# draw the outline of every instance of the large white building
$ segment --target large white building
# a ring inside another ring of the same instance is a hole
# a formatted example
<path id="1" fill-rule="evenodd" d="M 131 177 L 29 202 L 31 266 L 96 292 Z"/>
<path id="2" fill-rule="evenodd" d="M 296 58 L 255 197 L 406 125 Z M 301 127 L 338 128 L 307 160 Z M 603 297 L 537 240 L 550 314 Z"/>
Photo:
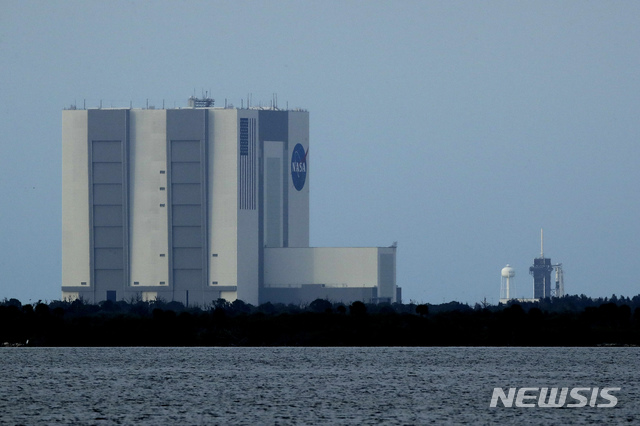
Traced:
<path id="1" fill-rule="evenodd" d="M 254 108 L 213 108 L 213 99 L 191 99 L 188 109 L 112 109 L 64 110 L 62 119 L 63 175 L 62 297 L 67 300 L 81 297 L 90 302 L 160 298 L 192 305 L 205 305 L 220 298 L 258 304 L 266 302 L 307 303 L 317 298 L 348 302 L 400 301 L 400 291 L 396 284 L 396 248 L 309 248 L 309 115 L 307 111 Z"/>

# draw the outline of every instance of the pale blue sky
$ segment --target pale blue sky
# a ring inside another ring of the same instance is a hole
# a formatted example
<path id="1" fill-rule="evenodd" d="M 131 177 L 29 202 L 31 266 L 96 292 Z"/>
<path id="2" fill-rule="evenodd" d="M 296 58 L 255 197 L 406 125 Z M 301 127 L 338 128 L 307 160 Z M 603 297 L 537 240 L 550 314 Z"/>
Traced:
<path id="1" fill-rule="evenodd" d="M 516 270 L 517 295 L 531 297 L 532 285 L 527 269 L 540 251 L 539 230 L 545 228 L 545 255 L 564 265 L 566 292 L 591 296 L 640 294 L 638 256 L 640 252 L 640 147 L 640 3 L 633 1 L 26 1 L 0 0 L 0 297 L 19 297 L 23 302 L 61 298 L 61 110 L 69 105 L 106 106 L 151 105 L 186 106 L 187 97 L 209 89 L 220 106 L 225 98 L 237 106 L 251 93 L 253 104 L 268 104 L 276 92 L 280 105 L 310 110 L 311 244 L 317 246 L 387 246 L 398 240 L 397 277 L 406 301 L 438 303 L 453 300 L 474 303 L 483 299 L 498 302 L 501 268 L 509 262 Z"/>

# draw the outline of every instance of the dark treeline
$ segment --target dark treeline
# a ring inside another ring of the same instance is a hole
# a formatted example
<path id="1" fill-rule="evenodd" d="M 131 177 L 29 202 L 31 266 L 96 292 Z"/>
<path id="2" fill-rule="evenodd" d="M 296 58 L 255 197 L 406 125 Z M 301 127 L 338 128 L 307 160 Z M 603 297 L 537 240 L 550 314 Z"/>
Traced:
<path id="1" fill-rule="evenodd" d="M 16 299 L 0 301 L 0 342 L 6 345 L 25 344 L 32 346 L 563 346 L 640 345 L 640 295 L 631 298 L 617 297 L 594 299 L 582 295 L 543 300 L 535 303 L 513 303 L 495 306 L 479 304 L 474 306 L 453 302 L 438 305 L 426 304 L 365 304 L 357 301 L 348 306 L 319 299 L 306 306 L 271 304 L 253 306 L 238 300 L 230 303 L 220 299 L 207 308 L 186 307 L 177 302 L 107 301 L 94 305 L 78 300 L 71 302 L 57 301 L 24 305 Z"/>

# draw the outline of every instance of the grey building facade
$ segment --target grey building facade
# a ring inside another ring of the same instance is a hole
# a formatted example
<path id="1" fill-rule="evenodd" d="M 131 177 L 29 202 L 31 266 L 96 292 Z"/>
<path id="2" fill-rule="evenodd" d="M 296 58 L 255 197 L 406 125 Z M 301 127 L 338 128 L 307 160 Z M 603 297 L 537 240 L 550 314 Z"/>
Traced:
<path id="1" fill-rule="evenodd" d="M 106 300 L 174 300 L 190 305 L 206 305 L 219 298 L 253 303 L 295 301 L 306 303 L 324 286 L 326 294 L 353 300 L 397 300 L 395 277 L 395 249 L 349 249 L 354 261 L 364 265 L 356 275 L 336 277 L 313 269 L 319 257 L 338 264 L 329 248 L 302 258 L 288 248 L 309 248 L 309 112 L 297 110 L 215 108 L 209 106 L 178 109 L 111 109 L 65 110 L 63 114 L 63 299 L 82 298 L 91 302 Z M 274 260 L 265 259 L 265 249 L 279 249 Z M 290 275 L 298 278 L 285 283 Z"/>

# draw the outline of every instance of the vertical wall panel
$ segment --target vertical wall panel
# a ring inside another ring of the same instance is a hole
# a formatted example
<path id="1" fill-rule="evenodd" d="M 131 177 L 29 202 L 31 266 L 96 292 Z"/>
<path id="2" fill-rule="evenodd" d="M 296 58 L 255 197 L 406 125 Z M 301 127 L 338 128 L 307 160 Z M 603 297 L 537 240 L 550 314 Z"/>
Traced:
<path id="1" fill-rule="evenodd" d="M 263 175 L 263 201 L 262 208 L 264 232 L 264 245 L 268 247 L 284 247 L 284 220 L 283 216 L 286 209 L 284 197 L 283 180 L 283 174 L 286 174 L 283 169 L 284 147 L 284 142 L 268 141 L 264 141 L 264 148 Z"/>
<path id="2" fill-rule="evenodd" d="M 89 164 L 87 139 L 88 131 L 88 111 L 70 110 L 63 111 L 62 118 L 62 262 L 62 283 L 63 287 L 85 286 L 89 289 L 92 284 L 90 235 L 89 206 Z"/>
<path id="3" fill-rule="evenodd" d="M 259 235 L 260 231 L 259 182 L 259 171 L 262 167 L 260 151 L 258 141 L 260 111 L 252 110 L 239 110 L 237 114 L 238 124 L 236 128 L 237 136 L 226 143 L 230 143 L 236 138 L 237 162 L 238 191 L 237 196 L 237 241 L 235 253 L 231 252 L 234 258 L 226 261 L 235 261 L 237 279 L 231 284 L 237 284 L 237 291 L 234 297 L 253 304 L 258 304 L 259 300 L 260 272 L 260 259 L 261 247 Z"/>
<path id="4" fill-rule="evenodd" d="M 169 277 L 168 218 L 167 175 L 166 110 L 133 110 L 130 114 L 131 119 L 129 156 L 130 172 L 129 184 L 130 190 L 130 241 L 131 259 L 129 285 L 146 286 L 160 286 L 168 289 Z"/>
<path id="5" fill-rule="evenodd" d="M 308 112 L 300 111 L 290 111 L 288 114 L 288 144 L 289 150 L 286 158 L 288 169 L 285 186 L 285 193 L 288 194 L 287 203 L 287 209 L 289 213 L 286 218 L 287 228 L 287 247 L 308 247 L 309 243 L 309 194 L 311 181 L 310 174 L 312 170 L 311 163 L 313 156 L 313 152 L 309 152 L 309 116 Z M 291 173 L 291 161 L 294 148 L 298 143 L 302 145 L 306 153 L 306 177 L 304 187 L 299 191 L 293 185 Z"/>
<path id="6" fill-rule="evenodd" d="M 239 192 L 238 197 L 239 209 L 244 210 L 256 210 L 257 187 L 256 170 L 256 137 L 256 118 L 240 118 L 240 133 L 239 142 L 240 146 L 239 153 Z"/>
<path id="7" fill-rule="evenodd" d="M 288 171 L 290 166 L 288 157 L 290 150 L 294 147 L 289 145 L 289 111 L 264 110 L 259 112 L 259 142 L 264 145 L 265 153 L 265 157 L 268 156 L 268 141 L 282 141 L 280 148 L 281 152 L 278 156 L 280 159 L 284 171 Z M 287 247 L 289 238 L 289 205 L 289 191 L 287 191 L 287 182 L 289 173 L 282 173 L 280 186 L 282 193 L 280 196 L 282 206 L 281 213 L 281 243 L 277 247 Z M 262 214 L 269 214 L 265 210 Z M 267 197 L 266 192 L 263 196 Z"/>
<path id="8" fill-rule="evenodd" d="M 239 111 L 234 109 L 220 109 L 218 110 L 209 110 L 208 137 L 208 160 L 209 164 L 208 185 L 210 197 L 208 201 L 207 220 L 209 221 L 208 248 L 209 279 L 206 283 L 210 286 L 229 286 L 238 284 L 240 248 L 244 235 L 240 233 L 238 202 L 238 165 L 239 157 L 238 146 Z M 243 110 L 242 113 L 257 115 L 254 111 Z"/>
<path id="9" fill-rule="evenodd" d="M 266 158 L 265 179 L 266 184 L 265 193 L 265 219 L 266 230 L 265 234 L 266 244 L 269 247 L 283 247 L 282 228 L 282 163 L 281 158 Z"/>
<path id="10" fill-rule="evenodd" d="M 169 211 L 172 281 L 175 300 L 188 300 L 188 292 L 192 291 L 192 298 L 201 296 L 207 279 L 206 234 L 206 134 L 207 125 L 206 110 L 167 110 L 167 138 L 169 194 Z"/>
<path id="11" fill-rule="evenodd" d="M 102 294 L 108 291 L 112 298 L 123 299 L 125 295 L 128 273 L 128 177 L 127 168 L 128 152 L 129 110 L 88 110 L 88 124 L 90 203 L 91 262 L 94 285 L 94 297 L 100 299 Z M 105 249 L 105 245 L 113 246 Z M 122 242 L 117 246 L 116 242 Z"/>
<path id="12" fill-rule="evenodd" d="M 389 298 L 393 302 L 395 298 L 395 255 L 391 253 L 380 253 L 378 263 L 379 273 L 378 280 L 378 297 L 383 298 Z"/>

